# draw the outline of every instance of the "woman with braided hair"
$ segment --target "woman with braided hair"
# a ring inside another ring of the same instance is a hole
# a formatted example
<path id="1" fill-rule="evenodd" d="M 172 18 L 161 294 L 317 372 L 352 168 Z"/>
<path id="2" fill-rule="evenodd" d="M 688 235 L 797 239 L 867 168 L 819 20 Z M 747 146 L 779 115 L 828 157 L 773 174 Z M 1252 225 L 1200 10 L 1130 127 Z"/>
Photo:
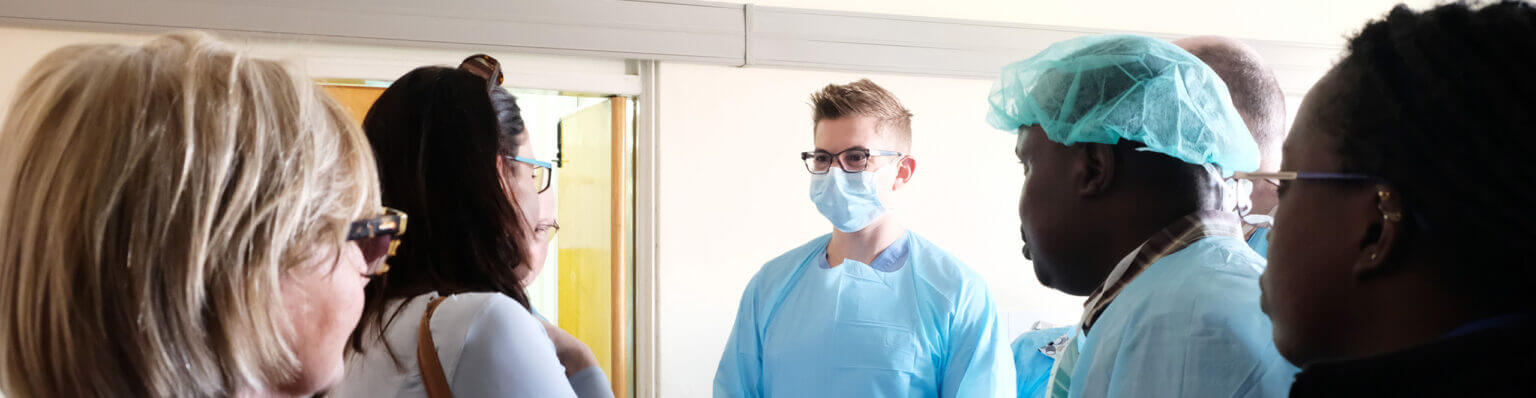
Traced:
<path id="1" fill-rule="evenodd" d="M 1536 266 L 1525 256 L 1536 242 L 1536 158 L 1528 153 L 1536 143 L 1536 7 L 1526 3 L 1505 2 L 1483 6 L 1450 3 L 1419 13 L 1400 5 L 1382 19 L 1368 24 L 1350 43 L 1347 55 L 1307 94 L 1284 148 L 1284 172 L 1249 176 L 1280 181 L 1280 208 L 1271 237 L 1270 263 L 1261 281 L 1264 308 L 1274 323 L 1274 341 L 1285 358 L 1303 368 L 1292 388 L 1291 396 L 1536 396 L 1536 348 L 1532 318 Z"/>

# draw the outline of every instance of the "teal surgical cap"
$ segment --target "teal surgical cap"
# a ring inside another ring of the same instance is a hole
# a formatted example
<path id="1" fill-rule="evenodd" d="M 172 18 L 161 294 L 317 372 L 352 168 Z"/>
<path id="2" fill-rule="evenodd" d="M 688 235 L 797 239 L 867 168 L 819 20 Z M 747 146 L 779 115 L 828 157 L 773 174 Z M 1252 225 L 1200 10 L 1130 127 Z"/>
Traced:
<path id="1" fill-rule="evenodd" d="M 989 97 L 988 122 L 996 128 L 1014 132 L 1023 126 L 1040 125 L 1049 139 L 1067 146 L 1082 142 L 1115 144 L 1122 139 L 1146 144 L 1144 150 L 1162 153 L 1195 165 L 1218 165 L 1224 177 L 1236 171 L 1252 172 L 1259 166 L 1259 151 L 1250 133 L 1234 107 L 1224 82 L 1199 59 L 1171 43 L 1140 35 L 1101 35 L 1077 38 L 1053 44 L 1037 55 L 1006 66 Z"/>

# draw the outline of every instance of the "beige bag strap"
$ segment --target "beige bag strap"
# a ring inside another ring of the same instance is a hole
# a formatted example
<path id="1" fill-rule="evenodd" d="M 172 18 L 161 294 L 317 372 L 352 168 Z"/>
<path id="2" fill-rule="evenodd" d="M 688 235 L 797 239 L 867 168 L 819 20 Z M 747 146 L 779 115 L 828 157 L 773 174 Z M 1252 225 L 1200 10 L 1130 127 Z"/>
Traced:
<path id="1" fill-rule="evenodd" d="M 447 297 L 438 297 L 430 302 L 420 322 L 418 330 L 417 363 L 423 384 L 429 398 L 449 398 L 453 396 L 437 353 L 430 329 L 430 320 L 435 310 Z"/>

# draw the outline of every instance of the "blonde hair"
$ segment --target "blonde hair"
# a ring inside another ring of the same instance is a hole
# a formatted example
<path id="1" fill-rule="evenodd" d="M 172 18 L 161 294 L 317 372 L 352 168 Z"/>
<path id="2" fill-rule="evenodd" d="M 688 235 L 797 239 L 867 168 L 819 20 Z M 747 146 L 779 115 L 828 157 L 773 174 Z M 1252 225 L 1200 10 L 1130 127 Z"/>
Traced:
<path id="1" fill-rule="evenodd" d="M 880 129 L 879 133 L 893 139 L 895 143 L 901 146 L 900 150 L 907 151 L 911 145 L 911 123 L 912 113 L 902 105 L 893 94 L 867 79 L 861 79 L 854 82 L 842 85 L 832 84 L 813 94 L 811 98 L 813 110 L 813 123 L 856 116 L 871 117 L 877 120 Z"/>
<path id="2" fill-rule="evenodd" d="M 279 295 L 280 281 L 307 250 L 344 244 L 347 222 L 377 210 L 379 199 L 375 165 L 365 137 L 342 109 L 302 75 L 275 61 L 249 58 L 203 33 L 163 35 L 141 46 L 75 45 L 51 52 L 27 73 L 1 133 L 8 142 L 0 157 L 0 185 L 13 188 L 0 196 L 0 323 L 0 387 L 9 396 L 219 396 L 266 389 L 297 378 L 298 362 L 284 337 L 294 333 Z"/>

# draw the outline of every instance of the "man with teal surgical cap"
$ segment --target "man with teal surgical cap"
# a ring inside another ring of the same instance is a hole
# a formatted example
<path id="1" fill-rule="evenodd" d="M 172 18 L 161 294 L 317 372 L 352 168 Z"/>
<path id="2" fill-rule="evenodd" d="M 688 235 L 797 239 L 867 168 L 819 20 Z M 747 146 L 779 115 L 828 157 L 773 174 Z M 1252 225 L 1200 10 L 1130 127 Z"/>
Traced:
<path id="1" fill-rule="evenodd" d="M 1220 78 L 1201 61 L 1173 44 L 1142 36 L 1106 34 L 1059 42 L 1029 59 L 1007 66 L 990 96 L 988 121 L 996 128 L 1020 132 L 1015 151 L 1024 167 L 1025 181 L 1019 208 L 1025 257 L 1033 261 L 1037 277 L 1048 287 L 1088 298 L 1082 320 L 1072 328 L 1026 334 L 1025 347 L 1051 340 L 1049 334 L 1066 333 L 1052 349 L 1055 360 L 1036 360 L 1020 348 L 1021 364 L 1051 363 L 1051 370 L 1021 369 L 1021 375 L 1045 375 L 1043 395 L 1053 397 L 1265 397 L 1286 395 L 1295 371 L 1271 344 L 1271 324 L 1259 308 L 1257 280 L 1266 262 L 1244 243 L 1240 214 L 1249 210 L 1247 184 L 1226 177 L 1258 168 L 1259 151 Z M 1033 383 L 1020 382 L 1020 390 L 1031 391 Z"/>
<path id="2" fill-rule="evenodd" d="M 892 94 L 865 79 L 845 85 L 830 85 L 812 96 L 814 150 L 800 154 L 810 175 L 810 198 L 834 230 L 768 262 L 748 283 L 714 381 L 714 397 L 1004 397 L 1014 395 L 1013 359 L 999 325 L 992 297 L 981 277 L 950 255 L 904 227 L 888 206 L 915 174 L 917 162 L 911 155 L 911 115 Z"/>

